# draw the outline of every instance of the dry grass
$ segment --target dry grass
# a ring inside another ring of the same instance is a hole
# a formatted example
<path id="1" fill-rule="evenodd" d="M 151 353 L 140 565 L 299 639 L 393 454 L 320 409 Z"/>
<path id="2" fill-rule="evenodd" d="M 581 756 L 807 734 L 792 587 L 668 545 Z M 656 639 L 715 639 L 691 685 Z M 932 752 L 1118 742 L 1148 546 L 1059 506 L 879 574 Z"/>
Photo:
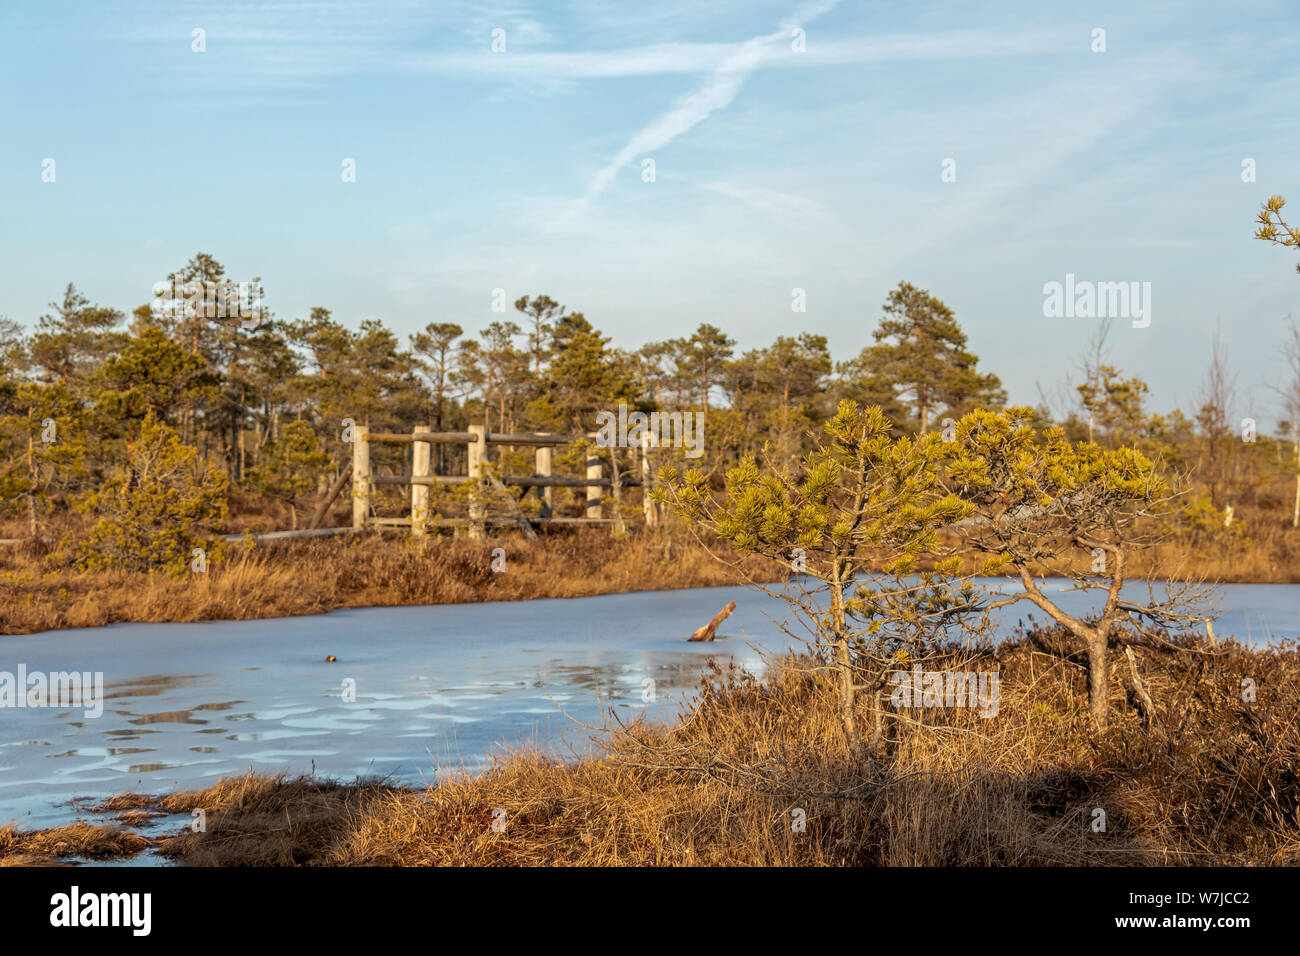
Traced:
<path id="1" fill-rule="evenodd" d="M 1223 660 L 1147 660 L 1167 667 L 1151 675 L 1152 692 L 1175 704 L 1149 738 L 1131 714 L 1121 713 L 1109 734 L 1094 737 L 1086 720 L 1081 674 L 1021 643 L 959 666 L 1000 670 L 1003 690 L 999 718 L 985 720 L 968 711 L 911 711 L 876 772 L 852 766 L 843 748 L 830 689 L 793 666 L 762 682 L 733 672 L 717 675 L 687 719 L 671 730 L 638 728 L 615 739 L 606 757 L 561 768 L 533 754 L 520 754 L 491 774 L 418 793 L 395 792 L 343 828 L 330 854 L 316 862 L 346 865 L 1082 865 L 1300 862 L 1296 775 L 1300 768 L 1300 661 L 1294 651 L 1279 659 L 1235 649 Z M 1239 704 L 1240 677 L 1247 673 L 1268 684 L 1271 706 L 1257 710 Z M 1088 825 L 1097 806 L 1108 812 L 1107 833 L 1093 833 Z M 506 810 L 506 832 L 493 833 L 490 825 L 494 808 Z M 807 832 L 791 832 L 791 810 L 806 812 Z"/>
<path id="2" fill-rule="evenodd" d="M 601 755 L 562 765 L 531 751 L 514 752 L 489 772 L 416 791 L 365 781 L 347 785 L 306 778 L 252 776 L 223 781 L 211 789 L 156 798 L 129 794 L 101 805 L 101 811 L 206 809 L 208 830 L 159 840 L 158 851 L 188 865 L 912 865 L 1296 865 L 1300 861 L 1300 654 L 1293 645 L 1258 652 L 1229 642 L 1213 655 L 1140 647 L 1140 668 L 1160 711 L 1151 730 L 1144 730 L 1116 680 L 1112 727 L 1096 735 L 1088 722 L 1082 669 L 1045 652 L 1059 640 L 1052 632 L 1035 632 L 971 658 L 953 654 L 946 667 L 1000 672 L 999 715 L 987 721 L 968 709 L 900 710 L 878 768 L 857 767 L 846 757 L 830 687 L 789 658 L 762 680 L 734 671 L 716 671 L 674 727 L 631 726 L 612 735 Z M 1258 702 L 1243 703 L 1240 690 L 1244 676 L 1258 682 Z M 1105 833 L 1090 828 L 1098 807 L 1106 813 Z M 806 832 L 791 829 L 795 809 L 806 814 Z"/>
<path id="3" fill-rule="evenodd" d="M 11 823 L 0 827 L 0 866 L 25 865 L 49 865 L 67 857 L 94 859 L 108 859 L 134 856 L 150 845 L 150 841 L 126 828 L 77 822 L 69 825 L 37 831 L 19 831 Z"/>
<path id="4" fill-rule="evenodd" d="M 131 621 L 149 622 L 263 618 L 318 613 L 345 607 L 437 604 L 586 596 L 600 594 L 742 583 L 736 576 L 702 550 L 655 535 L 637 534 L 615 539 L 608 531 L 584 529 L 529 540 L 514 534 L 483 542 L 443 539 L 421 545 L 403 536 L 369 534 L 328 539 L 293 540 L 260 546 L 231 543 L 223 560 L 212 562 L 207 572 L 180 576 L 119 571 L 50 574 L 44 570 L 40 555 L 27 548 L 0 548 L 0 584 L 6 593 L 0 605 L 0 635 Z M 505 548 L 507 573 L 491 571 L 492 548 Z M 774 581 L 784 572 L 755 558 L 749 565 Z"/>
<path id="5" fill-rule="evenodd" d="M 318 613 L 345 607 L 439 604 L 589 595 L 744 583 L 738 576 L 709 556 L 683 528 L 673 538 L 643 529 L 619 539 L 603 528 L 551 529 L 535 541 L 508 533 L 480 543 L 443 537 L 420 544 L 399 533 L 355 535 L 265 543 L 227 543 L 225 556 L 212 561 L 207 572 L 176 577 L 163 573 L 50 571 L 41 548 L 29 544 L 0 546 L 0 635 L 131 621 L 149 622 L 263 618 Z M 1239 517 L 1246 536 L 1230 544 L 1206 536 L 1173 538 L 1130 556 L 1130 577 L 1151 576 L 1227 582 L 1300 583 L 1300 532 L 1274 512 L 1243 506 Z M 778 581 L 786 572 L 774 564 L 750 558 L 746 562 L 761 580 Z M 491 572 L 491 551 L 499 546 L 507 552 L 507 574 Z M 74 532 L 70 526 L 51 530 L 52 539 Z M 972 559 L 967 570 L 974 571 L 981 562 Z"/>
<path id="6" fill-rule="evenodd" d="M 1207 540 L 1203 534 L 1187 540 L 1169 540 L 1148 551 L 1135 554 L 1134 573 L 1139 575 L 1176 573 L 1212 581 L 1270 583 L 1300 583 L 1300 530 L 1291 526 L 1289 517 L 1242 507 L 1243 538 L 1239 542 L 1227 544 L 1220 540 Z"/>

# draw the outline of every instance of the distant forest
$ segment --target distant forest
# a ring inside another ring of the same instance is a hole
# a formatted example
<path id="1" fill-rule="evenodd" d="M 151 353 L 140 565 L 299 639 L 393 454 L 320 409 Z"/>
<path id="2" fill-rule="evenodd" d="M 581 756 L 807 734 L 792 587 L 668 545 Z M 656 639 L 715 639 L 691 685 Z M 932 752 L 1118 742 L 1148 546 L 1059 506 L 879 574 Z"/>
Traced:
<path id="1" fill-rule="evenodd" d="M 256 323 L 209 316 L 201 310 L 143 304 L 131 314 L 90 302 L 71 284 L 30 332 L 7 318 L 0 327 L 0 519 L 37 528 L 46 516 L 68 509 L 93 513 L 102 502 L 101 485 L 125 461 L 125 447 L 146 428 L 192 450 L 187 468 L 221 475 L 210 491 L 285 502 L 295 509 L 308 505 L 351 456 L 342 434 L 345 418 L 378 430 L 460 430 L 475 422 L 495 431 L 592 432 L 596 414 L 624 403 L 639 410 L 704 411 L 707 424 L 702 468 L 718 468 L 755 453 L 792 466 L 810 446 L 808 436 L 845 398 L 882 407 L 902 433 L 934 431 L 973 408 L 1001 408 L 1008 399 L 996 374 L 981 368 L 953 312 L 932 293 L 902 281 L 889 295 L 874 333 L 857 354 L 836 361 L 824 336 L 807 332 L 777 338 L 770 346 L 739 352 L 724 329 L 702 323 L 690 337 L 653 342 L 634 350 L 618 348 L 583 313 L 544 295 L 519 298 L 510 311 L 473 336 L 452 322 L 433 322 L 404 341 L 377 319 L 348 329 L 323 306 L 294 321 L 267 315 Z M 1214 343 L 1196 408 L 1164 415 L 1149 412 L 1147 384 L 1106 363 L 1103 325 L 1070 381 L 1036 404 L 1037 425 L 1059 424 L 1071 439 L 1135 447 L 1190 477 L 1201 519 L 1216 524 L 1227 507 L 1261 509 L 1289 525 L 1296 520 L 1290 485 L 1300 494 L 1300 325 L 1288 327 L 1287 356 L 1294 379 L 1278 389 L 1277 421 L 1253 426 L 1238 417 L 1223 351 Z M 226 281 L 223 266 L 201 253 L 168 279 L 214 289 Z M 447 450 L 434 464 L 441 474 L 464 468 Z"/>

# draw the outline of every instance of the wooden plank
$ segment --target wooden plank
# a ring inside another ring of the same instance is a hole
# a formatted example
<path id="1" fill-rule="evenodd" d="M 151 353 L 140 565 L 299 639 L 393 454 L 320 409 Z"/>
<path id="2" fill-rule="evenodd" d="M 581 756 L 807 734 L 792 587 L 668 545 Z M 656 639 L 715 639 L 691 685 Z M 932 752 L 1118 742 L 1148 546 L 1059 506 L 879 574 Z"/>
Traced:
<path id="1" fill-rule="evenodd" d="M 469 443 L 478 441 L 473 432 L 431 432 L 424 429 L 410 434 L 390 433 L 368 433 L 365 440 L 372 442 L 401 443 L 423 442 L 449 444 Z"/>
<path id="2" fill-rule="evenodd" d="M 589 479 L 577 477 L 532 475 L 516 477 L 509 476 L 503 479 L 505 485 L 513 487 L 586 487 L 593 484 L 602 487 L 612 487 L 612 478 Z M 433 475 L 422 477 L 403 474 L 387 476 L 374 476 L 371 480 L 371 485 L 418 485 L 431 486 L 441 484 L 464 484 L 470 481 L 469 476 L 441 476 Z M 621 487 L 634 487 L 642 484 L 641 479 L 630 475 L 621 475 Z"/>
<path id="3" fill-rule="evenodd" d="M 533 517 L 527 519 L 531 524 L 542 527 L 554 524 L 565 525 L 608 525 L 613 524 L 613 519 L 558 518 L 542 519 Z M 430 522 L 431 527 L 465 527 L 468 523 L 467 519 L 453 518 L 437 519 Z M 517 525 L 517 519 L 509 517 L 489 517 L 484 519 L 486 525 Z"/>
<path id="4" fill-rule="evenodd" d="M 604 477 L 593 478 L 526 476 L 505 478 L 504 483 L 509 486 L 520 487 L 590 487 L 594 486 L 608 488 L 613 486 L 613 479 Z M 620 487 L 628 487 L 640 485 L 640 479 L 633 476 L 620 476 Z"/>
<path id="5" fill-rule="evenodd" d="M 545 519 L 529 517 L 525 519 L 532 525 L 539 528 L 554 525 L 574 526 L 579 525 L 607 526 L 615 523 L 613 518 L 592 519 L 565 517 Z M 382 531 L 406 528 L 409 519 L 403 518 L 372 519 L 372 531 Z M 431 528 L 464 528 L 470 524 L 467 518 L 441 518 L 428 520 L 427 525 Z M 483 519 L 484 526 L 519 526 L 518 518 L 505 516 L 490 516 Z M 337 530 L 354 533 L 357 529 L 324 529 L 331 531 Z M 281 532 L 272 534 L 294 535 L 302 532 Z M 232 536 L 233 540 L 246 536 Z"/>
<path id="6" fill-rule="evenodd" d="M 473 432 L 434 432 L 426 430 L 418 430 L 412 436 L 413 440 L 419 442 L 427 442 L 435 444 L 454 444 L 469 443 L 477 440 Z"/>
<path id="7" fill-rule="evenodd" d="M 552 518 L 540 523 L 547 525 L 556 524 L 561 525 L 611 525 L 615 523 L 614 519 L 610 518 L 579 518 L 561 517 L 559 518 Z"/>
<path id="8" fill-rule="evenodd" d="M 418 485 L 428 487 L 444 484 L 464 484 L 470 480 L 468 476 L 458 475 L 443 476 L 439 475 L 415 476 L 406 474 L 386 476 L 376 476 L 372 478 L 372 485 Z"/>
<path id="9" fill-rule="evenodd" d="M 230 534 L 222 536 L 225 541 L 239 541 L 250 537 L 259 541 L 268 541 L 285 539 L 332 536 L 351 533 L 358 533 L 361 529 L 347 527 L 343 528 L 312 529 L 258 533 Z"/>
<path id="10" fill-rule="evenodd" d="M 512 434 L 508 433 L 490 433 L 485 437 L 488 443 L 496 444 L 525 446 L 529 445 L 540 446 L 549 446 L 565 444 L 582 440 L 582 436 L 567 436 L 538 433 Z"/>
<path id="11" fill-rule="evenodd" d="M 258 541 L 272 541 L 302 538 L 325 537 L 359 533 L 365 530 L 351 527 L 340 528 L 306 529 L 256 533 L 230 534 L 220 536 L 225 540 L 234 542 L 243 540 L 250 537 Z M 614 522 L 609 518 L 594 519 L 561 517 L 548 519 L 526 518 L 531 524 L 539 526 L 552 525 L 608 525 Z M 409 525 L 409 518 L 374 518 L 371 523 L 377 526 L 376 530 L 385 530 L 391 528 L 401 528 Z M 453 518 L 429 520 L 428 526 L 450 528 L 467 526 L 467 519 Z M 498 525 L 518 525 L 518 519 L 510 517 L 485 517 L 485 524 Z M 26 539 L 0 539 L 0 544 L 22 544 Z"/>

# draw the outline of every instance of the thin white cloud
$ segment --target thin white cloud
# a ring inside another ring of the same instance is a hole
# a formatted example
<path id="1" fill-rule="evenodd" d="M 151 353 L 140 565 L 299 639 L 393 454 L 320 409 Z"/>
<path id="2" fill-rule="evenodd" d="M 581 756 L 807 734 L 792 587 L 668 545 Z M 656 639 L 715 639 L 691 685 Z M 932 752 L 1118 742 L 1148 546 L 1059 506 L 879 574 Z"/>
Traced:
<path id="1" fill-rule="evenodd" d="M 741 202 L 761 212 L 804 219 L 823 219 L 828 215 L 822 205 L 810 199 L 775 190 L 727 181 L 701 183 L 702 188 Z"/>
<path id="2" fill-rule="evenodd" d="M 220 81 L 228 87 L 250 86 L 265 89 L 268 84 L 291 85 L 352 75 L 395 73 L 410 68 L 408 49 L 428 36 L 456 51 L 451 55 L 472 63 L 480 51 L 489 57 L 495 29 L 503 29 L 511 56 L 529 56 L 553 41 L 552 33 L 522 0 L 446 0 L 435 7 L 421 0 L 260 0 L 250 3 L 203 0 L 171 0 L 165 11 L 125 20 L 115 29 L 125 40 L 148 47 L 151 52 L 190 48 L 192 29 L 204 29 L 207 54 L 227 64 Z M 178 61 L 188 73 L 197 61 L 150 56 L 141 60 L 147 68 L 158 71 L 176 70 Z"/>
<path id="3" fill-rule="evenodd" d="M 708 73 L 718 69 L 720 62 L 738 53 L 736 44 L 681 42 L 591 51 L 567 51 L 490 53 L 422 54 L 399 61 L 405 68 L 418 71 L 492 75 L 536 79 L 575 80 Z M 1058 34 L 964 31 L 942 34 L 897 34 L 829 41 L 815 35 L 808 39 L 806 52 L 797 55 L 786 45 L 771 41 L 773 36 L 790 42 L 791 34 L 786 31 L 748 42 L 754 68 L 810 68 L 857 63 L 883 63 L 922 60 L 969 59 L 1015 55 L 1050 54 L 1068 42 Z"/>
<path id="4" fill-rule="evenodd" d="M 704 120 L 713 113 L 731 103 L 753 71 L 758 68 L 769 46 L 778 41 L 789 41 L 794 27 L 810 21 L 833 8 L 839 0 L 821 0 L 803 5 L 774 32 L 750 39 L 721 60 L 702 86 L 681 100 L 675 108 L 660 116 L 633 136 L 614 158 L 596 173 L 575 212 L 581 209 L 610 185 L 621 169 L 638 156 L 663 147 Z"/>

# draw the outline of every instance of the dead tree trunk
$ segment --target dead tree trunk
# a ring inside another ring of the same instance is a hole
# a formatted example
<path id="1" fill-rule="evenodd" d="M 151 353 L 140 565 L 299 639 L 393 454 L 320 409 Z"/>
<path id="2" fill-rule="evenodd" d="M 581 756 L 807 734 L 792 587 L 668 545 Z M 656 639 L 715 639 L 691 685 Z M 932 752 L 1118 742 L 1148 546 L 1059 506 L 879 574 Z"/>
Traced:
<path id="1" fill-rule="evenodd" d="M 617 459 L 617 448 L 610 448 L 611 470 L 611 490 L 613 509 L 613 528 L 615 537 L 624 537 L 627 533 L 626 525 L 622 511 L 621 486 L 621 473 Z"/>
<path id="2" fill-rule="evenodd" d="M 27 497 L 30 536 L 35 541 L 38 537 L 38 529 L 36 505 L 36 499 L 38 484 L 36 467 L 34 461 L 34 443 L 30 432 L 27 453 L 27 460 L 30 484 Z"/>
<path id="3" fill-rule="evenodd" d="M 1147 690 L 1138 670 L 1136 658 L 1131 645 L 1126 645 L 1125 652 L 1129 665 L 1128 694 L 1131 703 L 1137 710 L 1145 728 L 1150 729 L 1155 709 L 1154 704 Z"/>
<path id="4" fill-rule="evenodd" d="M 1089 638 L 1087 644 L 1089 702 L 1090 714 L 1097 730 L 1104 730 L 1107 726 L 1109 711 L 1109 672 L 1108 643 L 1106 634 L 1098 628 Z"/>
<path id="5" fill-rule="evenodd" d="M 718 614 L 714 616 L 708 624 L 696 630 L 687 640 L 691 642 L 711 641 L 715 639 L 717 629 L 721 622 L 731 615 L 737 605 L 733 599 Z"/>

